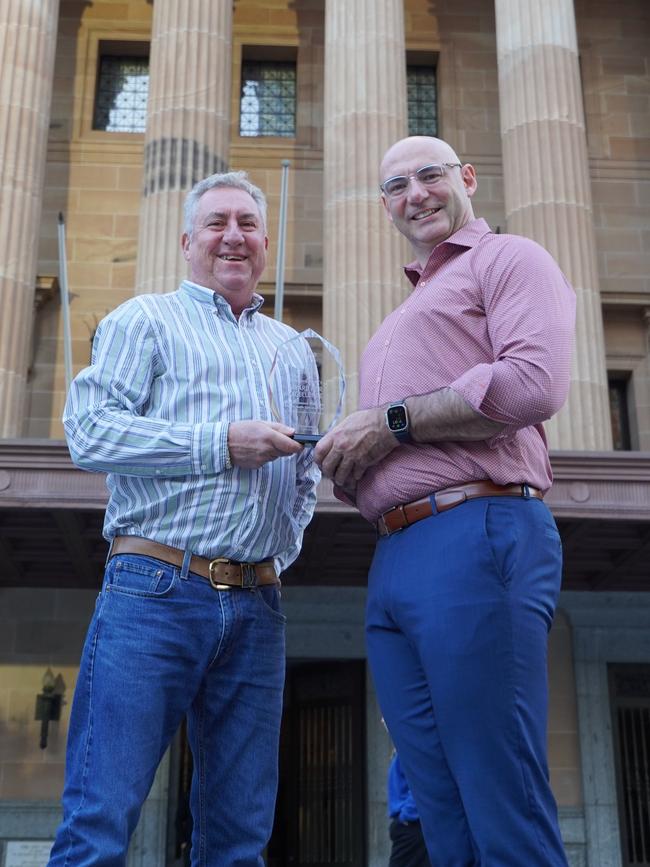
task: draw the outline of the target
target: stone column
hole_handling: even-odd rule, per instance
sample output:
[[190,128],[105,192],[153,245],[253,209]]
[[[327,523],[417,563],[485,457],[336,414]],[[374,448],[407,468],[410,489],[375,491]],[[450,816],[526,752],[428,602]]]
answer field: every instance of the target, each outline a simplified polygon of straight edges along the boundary
[[580,78],[573,0],[495,0],[501,125],[507,223],[508,231],[538,240],[555,258],[577,292],[577,328],[570,397],[562,412],[547,425],[551,447],[564,449],[607,450],[612,448],[601,306],[597,268],[583,101]]
[[195,182],[215,172],[227,170],[230,132],[232,0],[154,0],[150,63],[150,81],[145,141],[143,187],[136,273],[136,293],[173,291],[186,273],[186,264],[181,252],[182,208],[185,195]]
[[59,9],[59,0],[0,0],[0,193],[2,200],[0,215],[0,400],[0,438],[20,436],[22,429],[25,402],[28,359],[33,323],[33,307],[43,190]]
[[378,186],[380,161],[388,147],[407,133],[405,52],[403,0],[353,0],[326,0],[325,45],[324,147],[324,264],[323,307],[324,334],[341,348],[348,377],[347,412],[356,407],[358,388],[357,370],[360,353],[381,321],[406,295],[406,284],[401,269],[406,254],[404,245],[384,215]]

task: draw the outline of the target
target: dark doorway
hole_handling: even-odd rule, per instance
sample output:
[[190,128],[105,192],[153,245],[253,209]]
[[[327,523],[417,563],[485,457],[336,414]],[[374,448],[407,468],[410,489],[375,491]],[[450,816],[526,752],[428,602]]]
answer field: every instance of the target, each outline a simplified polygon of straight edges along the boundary
[[622,854],[623,867],[650,867],[650,665],[620,665],[609,666],[610,697],[612,716]]
[[[325,662],[288,662],[279,758],[280,779],[273,834],[266,854],[269,867],[365,867],[366,814],[365,661],[354,660]],[[184,867],[190,863],[191,819],[189,811],[189,794],[192,772],[192,759],[187,742],[186,728],[184,723],[174,744],[170,788],[172,793],[169,830],[168,865]]]
[[330,867],[365,867],[366,814],[365,803],[365,665],[363,661],[288,663],[280,753],[280,783],[273,836],[268,848],[268,867]]

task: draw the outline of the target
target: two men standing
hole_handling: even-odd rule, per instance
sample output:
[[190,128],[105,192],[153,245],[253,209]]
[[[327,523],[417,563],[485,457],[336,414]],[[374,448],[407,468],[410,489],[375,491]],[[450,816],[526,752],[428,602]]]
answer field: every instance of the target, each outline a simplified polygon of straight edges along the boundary
[[405,269],[414,291],[382,324],[362,356],[359,409],[309,451],[291,440],[292,428],[270,421],[266,383],[274,350],[293,331],[261,315],[255,289],[265,263],[264,196],[237,173],[206,179],[189,195],[184,249],[191,275],[175,294],[134,298],[109,316],[98,331],[92,366],[76,379],[65,414],[71,454],[82,467],[109,472],[110,501],[104,530],[113,547],[85,647],[71,721],[64,817],[49,865],[119,865],[161,756],[185,712],[196,765],[192,789],[193,864],[226,867],[262,865],[261,852],[270,833],[277,776],[276,758],[283,676],[283,619],[278,608],[277,574],[294,559],[315,501],[316,462],[380,534],[369,578],[367,621],[368,655],[383,713],[414,795],[432,863],[438,867],[566,867],[546,762],[546,646],[562,573],[558,531],[542,499],[552,480],[542,423],[560,408],[567,394],[574,313],[574,295],[550,255],[528,239],[492,234],[484,221],[475,219],[471,199],[477,187],[475,171],[441,140],[414,136],[390,147],[381,165],[382,200],[388,217],[410,242],[416,259]]

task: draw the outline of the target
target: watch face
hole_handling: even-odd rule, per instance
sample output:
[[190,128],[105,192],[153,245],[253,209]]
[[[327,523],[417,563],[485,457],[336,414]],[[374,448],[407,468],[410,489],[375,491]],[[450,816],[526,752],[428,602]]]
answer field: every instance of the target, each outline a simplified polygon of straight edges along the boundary
[[406,411],[403,405],[389,407],[386,412],[386,418],[389,429],[393,432],[400,432],[407,428],[408,425]]

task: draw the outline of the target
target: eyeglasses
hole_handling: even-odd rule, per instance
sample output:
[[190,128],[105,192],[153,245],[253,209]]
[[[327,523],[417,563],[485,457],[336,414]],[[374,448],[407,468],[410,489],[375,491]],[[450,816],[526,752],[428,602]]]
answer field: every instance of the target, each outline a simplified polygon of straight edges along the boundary
[[462,167],[460,163],[444,163],[442,164],[434,164],[423,166],[414,173],[406,176],[395,176],[388,179],[380,184],[380,188],[384,194],[390,198],[398,198],[406,193],[411,178],[415,178],[419,183],[428,188],[433,188],[436,184],[445,173],[445,168]]

